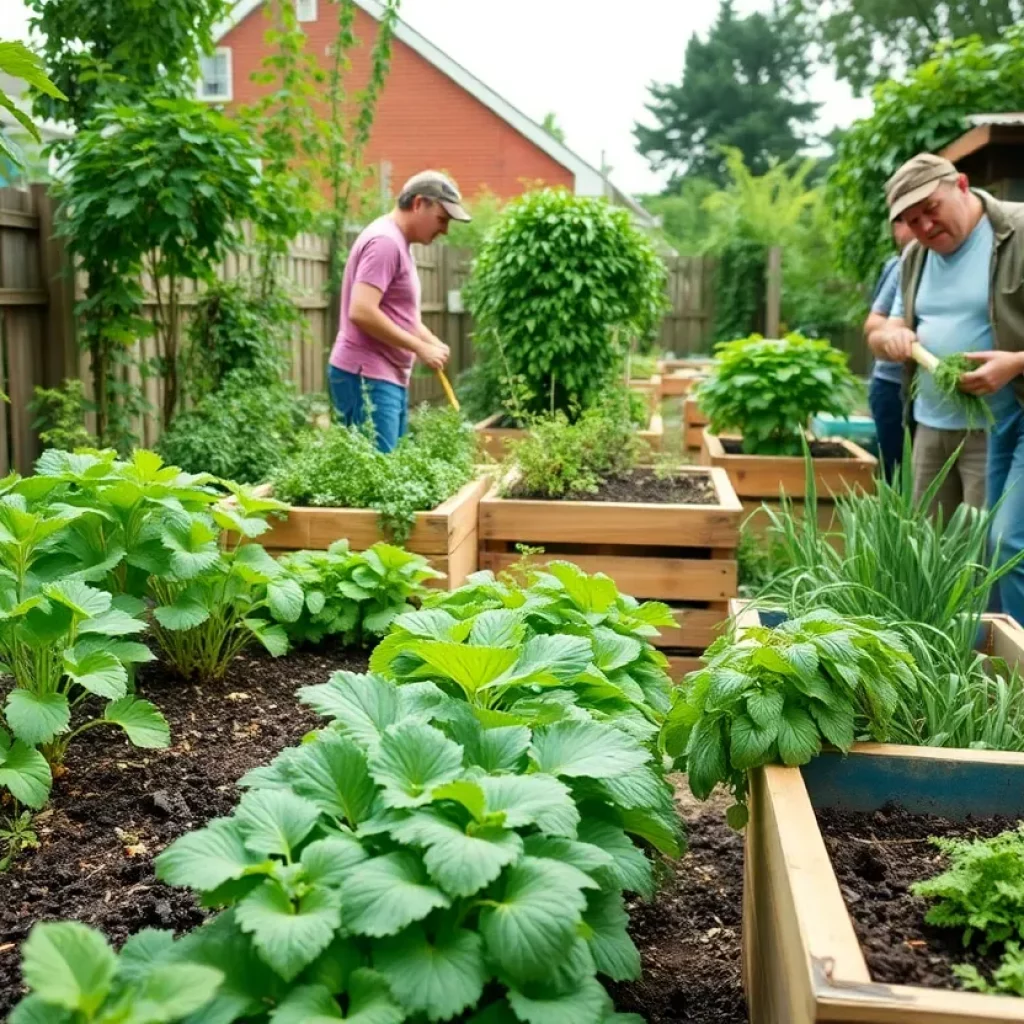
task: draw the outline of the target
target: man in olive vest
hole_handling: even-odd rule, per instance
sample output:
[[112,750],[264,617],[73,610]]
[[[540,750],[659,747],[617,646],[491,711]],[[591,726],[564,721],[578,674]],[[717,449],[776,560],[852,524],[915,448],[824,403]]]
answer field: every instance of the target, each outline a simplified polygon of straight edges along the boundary
[[[989,506],[1002,502],[994,521],[992,541],[1005,561],[1024,548],[1024,204],[999,201],[984,191],[969,188],[967,179],[947,159],[921,153],[903,165],[887,183],[886,194],[891,219],[899,216],[915,235],[902,259],[900,291],[888,322],[868,339],[878,357],[907,362],[916,339],[938,356],[961,351],[979,367],[961,378],[963,391],[986,398],[996,421],[988,435],[985,490]],[[919,425],[914,449],[915,489],[926,484],[949,455],[950,431],[957,428],[924,377],[914,406]],[[1000,584],[1001,609],[1024,622],[1024,564],[1008,574]]]

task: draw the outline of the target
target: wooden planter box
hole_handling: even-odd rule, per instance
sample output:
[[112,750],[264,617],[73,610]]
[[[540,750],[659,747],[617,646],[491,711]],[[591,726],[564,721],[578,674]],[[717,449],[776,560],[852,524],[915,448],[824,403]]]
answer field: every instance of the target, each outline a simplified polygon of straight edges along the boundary
[[688,396],[699,383],[707,378],[706,372],[692,369],[681,369],[661,376],[661,389],[663,397],[668,398]]
[[657,372],[663,375],[682,370],[691,370],[707,374],[714,365],[716,359],[712,356],[695,357],[658,360],[656,364]]
[[700,407],[696,398],[691,396],[686,398],[684,405],[683,420],[685,449],[690,452],[699,452],[702,446],[703,432],[709,421],[706,415]]
[[[479,501],[491,485],[490,477],[480,477],[471,481],[434,510],[416,513],[415,525],[408,539],[402,546],[409,551],[426,556],[433,568],[446,574],[446,580],[431,581],[431,585],[451,589],[461,586],[469,575],[478,569],[477,516]],[[292,506],[284,519],[271,519],[272,528],[257,539],[269,553],[276,556],[291,551],[304,549],[325,550],[337,539],[347,539],[353,551],[361,551],[380,541],[391,541],[380,531],[377,511],[364,509],[301,507]]]
[[[500,427],[496,426],[504,417],[505,413],[497,413],[475,424],[474,428],[480,436],[482,449],[490,456],[497,460],[503,459],[507,453],[507,446],[510,442],[522,440],[528,432],[521,428]],[[654,454],[662,449],[664,430],[663,421],[659,410],[652,407],[648,427],[638,432],[640,437],[647,442]]]
[[[723,468],[727,472],[746,513],[754,512],[766,504],[778,509],[780,490],[784,490],[797,506],[802,506],[805,493],[805,463],[803,457],[759,456],[726,453],[720,438],[705,428],[702,433],[700,464]],[[858,487],[868,493],[873,493],[877,459],[851,441],[837,439],[834,443],[840,444],[849,454],[849,458],[817,458],[813,460],[818,498],[819,523],[823,529],[831,528],[834,511],[833,495]],[[759,515],[750,522],[754,531],[765,530],[767,518]]]
[[855,747],[848,757],[826,752],[802,769],[770,766],[750,772],[750,820],[746,836],[743,925],[744,975],[751,1024],[815,1024],[819,1021],[882,1024],[987,1024],[1024,1021],[1024,999],[873,982],[815,817],[816,807],[836,806],[870,812],[893,800],[915,813],[936,813],[953,819],[998,814],[1024,817],[1024,754],[867,744]]
[[499,496],[496,486],[479,502],[480,568],[500,572],[518,560],[517,543],[545,547],[540,560],[569,560],[588,573],[602,572],[613,578],[621,591],[638,598],[667,601],[680,605],[677,628],[665,631],[655,644],[671,652],[674,679],[699,666],[694,658],[714,639],[728,615],[728,600],[736,595],[738,566],[735,559],[742,508],[724,470],[695,468],[686,471],[711,477],[719,500],[713,505],[687,505],[506,499]]

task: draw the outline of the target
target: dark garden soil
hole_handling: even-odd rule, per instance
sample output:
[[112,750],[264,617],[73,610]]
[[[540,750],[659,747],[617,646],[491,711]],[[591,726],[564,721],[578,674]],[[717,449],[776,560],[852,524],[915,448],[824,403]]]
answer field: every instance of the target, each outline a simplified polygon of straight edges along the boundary
[[746,1024],[748,1018],[741,985],[741,938],[743,855],[743,836],[728,827],[725,819],[726,799],[714,799],[704,804],[694,801],[684,783],[677,790],[677,802],[688,832],[688,851],[677,863],[668,866],[657,896],[650,904],[634,900],[629,907],[631,919],[630,931],[642,955],[643,977],[639,982],[610,986],[618,1011],[640,1013],[649,1024]]
[[[609,477],[601,484],[597,493],[581,495],[569,500],[580,500],[601,502],[710,505],[717,504],[719,500],[710,476],[705,473],[684,472],[667,476],[658,476],[652,470],[638,469],[628,473]],[[533,499],[549,500],[545,496],[531,493],[524,490],[515,490],[508,497],[528,500]]]
[[313,713],[297,703],[293,694],[302,685],[323,682],[336,669],[366,671],[367,657],[360,651],[320,649],[314,652],[294,652],[278,661],[260,653],[238,657],[222,683],[198,688],[173,678],[155,663],[143,667],[137,689],[161,709],[170,723],[173,746],[165,751],[140,751],[112,730],[99,729],[86,733],[69,751],[66,774],[55,783],[51,804],[36,819],[41,848],[23,852],[8,871],[0,875],[0,1021],[22,995],[18,948],[35,921],[70,917],[103,930],[116,945],[144,927],[187,929],[199,924],[204,916],[188,890],[170,888],[156,881],[151,859],[174,839],[233,809],[240,795],[234,784],[246,771],[266,763],[318,723]]
[[948,867],[948,860],[928,839],[933,836],[970,839],[987,838],[1016,827],[1016,821],[1004,818],[985,818],[954,822],[936,816],[912,814],[891,804],[877,812],[854,812],[829,809],[817,812],[818,821],[872,978],[881,983],[920,985],[935,988],[962,988],[952,972],[953,964],[970,963],[986,974],[999,964],[999,953],[985,957],[963,947],[961,930],[935,928],[924,921],[930,902],[909,893],[910,884],[938,875]]
[[[812,458],[836,458],[849,459],[853,456],[843,445],[837,442],[813,440],[809,443],[810,451]],[[735,439],[720,439],[725,453],[731,455],[743,455],[742,442]]]

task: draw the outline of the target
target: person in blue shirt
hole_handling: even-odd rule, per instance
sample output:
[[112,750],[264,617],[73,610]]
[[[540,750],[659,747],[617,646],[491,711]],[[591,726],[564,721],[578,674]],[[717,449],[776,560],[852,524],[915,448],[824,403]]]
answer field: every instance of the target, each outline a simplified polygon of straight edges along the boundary
[[[903,364],[878,358],[874,363],[869,385],[869,406],[875,425],[877,440],[885,479],[891,481],[896,467],[902,458],[904,433]],[[898,293],[900,258],[894,254],[885,264],[876,284],[871,301],[871,310],[864,324],[864,335],[867,340],[873,332],[883,327],[890,314]],[[891,223],[893,240],[901,254],[913,236],[900,216]]]

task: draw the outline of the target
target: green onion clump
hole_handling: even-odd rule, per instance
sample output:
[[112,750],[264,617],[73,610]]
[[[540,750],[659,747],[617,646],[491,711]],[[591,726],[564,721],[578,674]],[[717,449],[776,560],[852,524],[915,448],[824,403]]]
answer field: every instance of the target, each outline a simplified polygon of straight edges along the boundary
[[994,417],[988,403],[983,397],[966,393],[960,389],[960,381],[963,375],[976,369],[978,365],[971,361],[962,353],[955,353],[941,359],[934,371],[933,375],[936,387],[941,395],[951,400],[966,416],[969,427],[994,424]]

